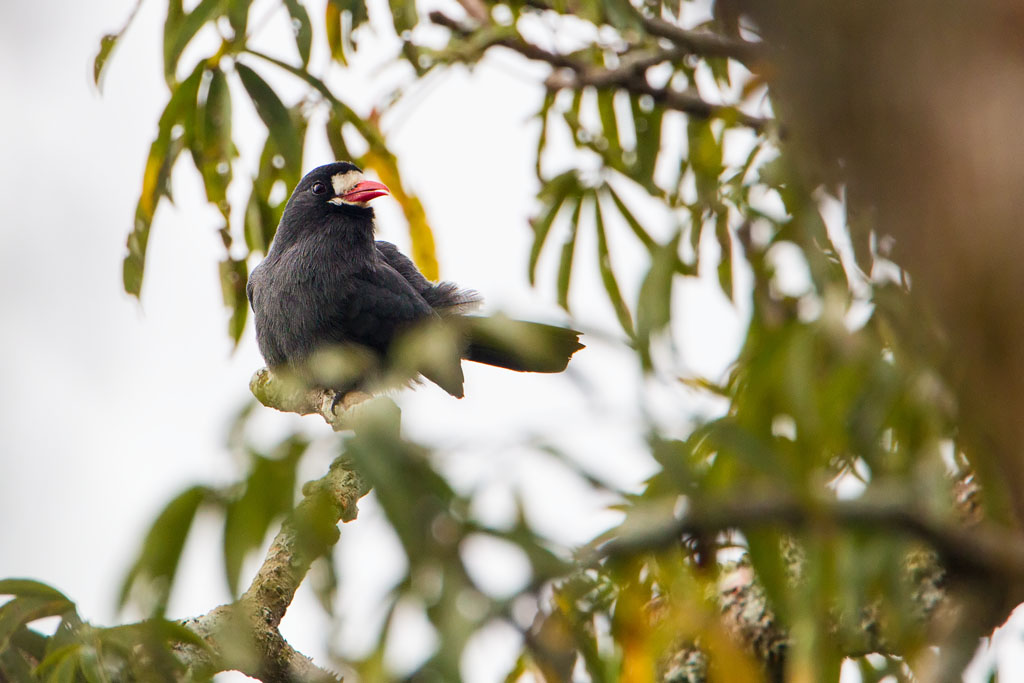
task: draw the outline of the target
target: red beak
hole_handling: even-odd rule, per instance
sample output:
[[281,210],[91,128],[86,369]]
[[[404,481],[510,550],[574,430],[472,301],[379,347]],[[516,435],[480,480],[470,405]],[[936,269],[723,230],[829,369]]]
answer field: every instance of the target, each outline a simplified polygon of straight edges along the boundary
[[341,199],[350,203],[358,203],[365,202],[377,197],[387,195],[390,193],[389,189],[382,183],[370,180],[365,180],[360,182],[345,194],[341,196]]

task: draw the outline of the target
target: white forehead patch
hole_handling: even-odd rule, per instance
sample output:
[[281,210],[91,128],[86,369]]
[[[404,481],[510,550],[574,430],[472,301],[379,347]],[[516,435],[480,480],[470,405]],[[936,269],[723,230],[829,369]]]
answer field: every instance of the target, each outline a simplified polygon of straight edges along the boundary
[[345,172],[336,174],[332,176],[332,184],[336,197],[345,194],[363,180],[363,174],[357,170],[353,169]]

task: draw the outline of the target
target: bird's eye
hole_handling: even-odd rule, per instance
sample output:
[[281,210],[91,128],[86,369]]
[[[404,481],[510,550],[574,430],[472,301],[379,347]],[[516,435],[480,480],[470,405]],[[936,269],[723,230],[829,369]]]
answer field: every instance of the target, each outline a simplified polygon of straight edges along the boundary
[[327,187],[323,182],[317,181],[312,185],[311,190],[315,194],[322,194],[327,191]]

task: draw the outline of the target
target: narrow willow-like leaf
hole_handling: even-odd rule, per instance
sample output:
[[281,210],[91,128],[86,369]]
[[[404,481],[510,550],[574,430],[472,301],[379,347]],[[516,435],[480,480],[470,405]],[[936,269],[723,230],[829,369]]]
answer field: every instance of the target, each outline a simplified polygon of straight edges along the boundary
[[30,665],[29,661],[35,662],[39,661],[39,657],[15,648],[11,648],[0,652],[0,678],[9,681],[34,681],[38,680],[33,674],[34,667]]
[[179,138],[171,138],[176,126],[181,126],[188,116],[194,116],[198,89],[206,64],[200,63],[188,78],[173,89],[171,96],[159,120],[157,136],[151,145],[143,176],[143,184],[136,210],[134,227],[127,239],[128,254],[124,257],[122,278],[126,292],[138,297],[141,292],[150,227],[160,198],[169,195],[169,180],[172,167],[184,145],[183,137],[192,134],[185,126]]
[[642,226],[612,187],[610,183],[605,183],[604,188],[615,204],[619,212],[625,220],[632,231],[649,252],[652,252],[658,248],[658,244]]
[[653,254],[651,266],[641,285],[636,311],[637,318],[636,335],[643,365],[648,370],[651,366],[651,359],[649,353],[649,346],[652,335],[668,326],[671,316],[672,285],[678,259],[678,248],[682,233],[677,233],[668,243],[659,247]]
[[229,22],[236,37],[245,35],[248,28],[249,11],[253,0],[227,0],[227,14]]
[[723,168],[721,143],[716,137],[709,121],[691,117],[688,121],[687,129],[688,135],[688,158],[690,166],[694,173],[698,197],[698,201],[707,206],[715,204],[718,191],[718,180]]
[[536,154],[535,172],[538,179],[542,179],[541,162],[543,153],[547,144],[548,120],[550,111],[554,103],[556,93],[547,90],[541,108],[537,115],[541,123],[541,130],[538,139]]
[[92,647],[83,647],[81,651],[81,655],[79,659],[79,668],[86,682],[87,683],[112,683],[110,676],[108,674],[96,648]]
[[553,222],[569,192],[578,187],[578,182],[575,172],[570,170],[559,175],[547,182],[540,191],[539,198],[545,206],[540,215],[531,220],[534,236],[529,259],[528,274],[531,285],[535,283],[536,269],[541,252],[548,236]]
[[383,182],[390,189],[392,197],[400,203],[408,225],[411,243],[411,254],[414,262],[427,279],[436,281],[439,277],[439,268],[434,237],[422,204],[418,197],[404,188],[396,159],[383,143],[383,137],[378,135],[368,140],[372,149],[363,157],[363,162],[366,167],[375,170]]
[[295,469],[298,461],[308,445],[307,441],[299,436],[293,436],[275,448],[278,457],[268,458],[253,453],[243,494],[227,506],[225,517],[223,548],[226,578],[232,595],[238,595],[242,565],[247,554],[261,546],[274,519],[282,516],[292,509],[294,503]]
[[273,210],[265,199],[254,181],[253,189],[248,200],[244,217],[244,236],[247,247],[250,252],[266,253],[276,230],[276,223]]
[[349,160],[355,158],[349,150],[343,134],[343,126],[346,120],[339,116],[339,112],[333,107],[325,126],[328,141],[335,159],[338,160]]
[[607,23],[612,26],[621,31],[625,30],[640,31],[643,29],[641,16],[628,0],[600,0]]
[[328,0],[325,10],[325,33],[328,46],[333,59],[343,65],[347,65],[342,35],[343,27],[342,15],[340,3],[335,0]]
[[219,263],[219,272],[222,289],[223,300],[230,313],[228,325],[228,333],[236,347],[244,330],[249,308],[246,292],[247,277],[248,273],[245,259],[236,260],[229,257]]
[[566,312],[570,311],[569,302],[569,293],[573,261],[581,211],[586,195],[577,198],[573,197],[567,198],[567,202],[575,202],[569,223],[567,237],[562,247],[557,278],[557,297],[558,303]]
[[[182,0],[167,0],[167,11],[163,28],[163,54],[165,71],[165,75],[169,74],[173,76],[175,70],[175,66],[167,67],[171,62],[170,54],[174,45],[178,31],[185,15]],[[167,78],[169,84],[173,83],[173,77]]]
[[28,595],[15,597],[0,607],[0,651],[6,649],[12,636],[23,626],[40,618],[62,614],[75,609],[74,603],[62,596],[58,597],[43,595]]
[[608,145],[606,151],[609,157],[621,157],[622,153],[614,104],[615,90],[598,90],[596,96],[598,112],[602,127],[603,136]]
[[178,61],[182,52],[195,35],[204,25],[222,15],[226,9],[227,0],[202,0],[188,15],[181,15],[181,1],[175,0],[169,8],[164,34],[164,67],[166,79],[169,85],[175,83]]
[[0,581],[0,595],[10,595],[26,597],[39,597],[48,598],[56,600],[68,600],[68,598],[60,591],[44,583],[31,579],[5,579]]
[[243,64],[237,64],[236,69],[243,85],[250,97],[258,114],[268,128],[269,134],[283,158],[289,174],[297,179],[301,176],[302,160],[302,142],[299,131],[293,121],[288,109],[273,90],[255,71]]
[[718,268],[718,278],[720,287],[724,295],[734,301],[736,300],[736,293],[734,289],[732,262],[732,235],[728,228],[728,212],[723,208],[716,216],[715,223],[716,237],[719,244],[720,252]]
[[418,22],[418,16],[415,0],[389,0],[389,6],[391,11],[394,28],[397,35],[404,39],[405,35],[415,27]]
[[82,645],[76,642],[65,646],[51,653],[37,666],[35,674],[47,683],[77,683],[78,663]]
[[220,68],[212,68],[205,100],[201,103],[196,118],[195,143],[192,148],[194,160],[202,175],[208,201],[216,205],[225,219],[229,219],[230,209],[227,200],[227,189],[232,179],[231,162],[233,154],[232,131],[232,103],[226,75]]
[[653,104],[649,111],[645,111],[639,96],[632,96],[630,100],[636,137],[636,168],[634,177],[653,183],[653,176],[660,148],[664,108]]
[[299,0],[284,0],[293,24],[293,29],[295,36],[296,45],[303,67],[307,66],[310,57],[312,38],[312,30],[311,21],[308,12]]
[[101,81],[105,67],[114,48],[122,33],[115,34],[106,34],[101,39],[99,49],[93,63],[93,75],[94,83],[99,89],[101,86]]
[[636,336],[631,313],[622,295],[612,266],[599,197],[595,196],[594,206],[599,270],[608,298],[614,309],[619,322],[623,330],[631,340]]
[[145,539],[139,556],[123,582],[118,601],[119,607],[123,607],[128,601],[132,588],[140,581],[145,582],[147,604],[141,607],[158,616],[164,612],[187,535],[200,504],[211,495],[210,489],[195,485],[172,499],[153,523]]

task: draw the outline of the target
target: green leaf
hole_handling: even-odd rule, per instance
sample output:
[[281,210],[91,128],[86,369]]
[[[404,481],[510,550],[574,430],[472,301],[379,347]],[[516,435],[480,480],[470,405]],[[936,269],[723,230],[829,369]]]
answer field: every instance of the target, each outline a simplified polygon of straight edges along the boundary
[[250,251],[266,253],[273,238],[288,198],[287,195],[271,204],[271,195],[276,184],[282,183],[287,187],[297,181],[273,163],[277,152],[273,139],[268,137],[261,152],[258,172],[252,183],[252,192],[248,201],[244,221],[245,241]]
[[722,147],[713,130],[710,121],[689,117],[687,126],[688,138],[688,159],[695,176],[698,200],[704,206],[716,205],[719,186],[719,177],[723,171]]
[[440,275],[435,242],[432,229],[429,223],[422,203],[416,195],[405,189],[395,156],[387,147],[379,130],[373,129],[375,134],[366,137],[371,149],[360,159],[365,168],[375,170],[381,180],[391,191],[391,195],[400,205],[407,222],[411,245],[411,255],[415,264],[428,280],[438,280]]
[[450,553],[451,549],[437,542],[431,528],[438,523],[449,525],[457,524],[448,513],[456,495],[446,480],[431,467],[425,449],[400,437],[401,412],[394,402],[383,396],[358,405],[358,413],[352,420],[355,436],[346,441],[345,454],[353,460],[358,471],[373,487],[379,503],[393,526],[411,562],[425,562],[441,553]]
[[226,577],[232,595],[238,595],[241,570],[247,554],[261,546],[272,521],[290,511],[294,505],[295,469],[298,461],[308,445],[306,439],[296,435],[279,445],[273,458],[252,454],[249,474],[246,479],[243,493],[226,507],[223,548]]
[[79,667],[87,683],[111,683],[111,680],[102,662],[96,649],[91,647],[83,647],[79,659]]
[[538,197],[544,206],[540,215],[530,221],[534,232],[534,237],[529,260],[529,280],[531,285],[535,283],[536,269],[542,249],[549,233],[554,220],[570,192],[580,187],[574,170],[569,170],[557,176],[543,185]]
[[50,595],[30,595],[16,597],[0,606],[0,651],[6,649],[13,635],[24,626],[31,622],[44,617],[60,615],[75,609],[75,604],[63,596],[57,597]]
[[212,491],[204,486],[194,486],[175,497],[165,508],[154,522],[144,541],[140,554],[124,580],[118,602],[120,608],[127,603],[133,588],[138,587],[144,589],[139,598],[142,610],[155,615],[162,614],[166,607],[182,551],[192,523],[200,504],[211,497]]
[[101,39],[99,49],[93,63],[93,73],[94,83],[97,87],[101,87],[101,79],[107,62],[121,34],[106,34]]
[[338,160],[349,160],[354,158],[348,148],[343,135],[343,128],[345,121],[341,116],[337,108],[332,108],[326,126],[326,133],[334,158]]
[[732,268],[732,237],[728,227],[728,214],[724,209],[716,215],[716,235],[720,249],[720,257],[717,269],[720,288],[725,295],[735,302],[738,294],[735,290]]
[[333,59],[343,65],[347,65],[347,60],[345,54],[345,43],[343,39],[344,24],[342,16],[341,3],[335,0],[328,0],[325,11],[325,29],[327,42]]
[[0,581],[0,595],[11,595],[25,597],[38,597],[68,600],[66,596],[56,589],[48,585],[32,579],[5,579]]
[[[141,291],[149,232],[158,202],[163,197],[170,197],[169,181],[172,168],[185,143],[185,138],[195,134],[183,125],[190,117],[194,117],[199,87],[206,64],[201,62],[187,79],[174,88],[167,104],[159,120],[157,136],[151,146],[144,171],[142,188],[136,210],[134,227],[127,240],[128,253],[123,261],[123,282],[126,292],[138,297]],[[175,137],[176,126],[181,126],[183,131]]]
[[545,93],[544,101],[537,115],[541,123],[541,129],[538,138],[536,153],[536,160],[535,171],[538,179],[542,179],[541,166],[541,159],[547,143],[547,137],[550,111],[554,103],[556,93],[548,89]]
[[38,666],[35,673],[47,683],[76,683],[80,653],[82,645],[76,642],[56,650],[48,655]]
[[293,28],[296,44],[303,67],[307,66],[310,58],[312,35],[312,30],[311,21],[308,13],[304,6],[297,0],[284,0],[284,3],[287,8],[293,23]]
[[22,682],[20,681],[30,682],[38,680],[33,674],[32,668],[26,658],[33,656],[14,649],[0,650],[0,680]]
[[168,13],[164,29],[164,62],[165,78],[171,87],[175,82],[178,62],[184,49],[200,29],[207,23],[224,14],[226,7],[226,0],[202,0],[188,15],[182,15],[183,10],[180,0],[170,0],[168,8]]
[[203,101],[199,106],[196,117],[195,143],[192,147],[193,158],[202,175],[208,200],[217,206],[225,220],[229,219],[230,207],[227,201],[227,189],[232,179],[231,163],[234,153],[232,138],[232,107],[230,93],[226,76],[222,70],[216,67],[210,70],[210,78]]
[[632,96],[630,99],[635,130],[636,142],[636,158],[634,178],[648,181],[653,185],[653,176],[661,146],[662,121],[665,109],[653,103],[648,112],[642,105],[640,96]]
[[605,183],[604,188],[615,204],[619,212],[635,235],[650,253],[654,252],[659,248],[658,244],[643,227],[635,217],[609,183]]
[[289,174],[297,180],[301,176],[302,160],[302,142],[298,129],[294,124],[290,113],[274,91],[255,71],[243,64],[238,63],[236,69],[243,85],[252,100],[258,114],[268,128],[269,134],[283,158]]
[[397,35],[404,40],[407,34],[415,27],[418,22],[419,15],[416,8],[415,0],[389,0],[389,6],[391,11],[394,29]]
[[598,263],[602,281],[609,299],[614,309],[619,322],[623,330],[631,340],[636,336],[630,311],[621,293],[612,267],[604,222],[599,198],[595,196],[595,220],[597,236]]
[[648,369],[652,366],[649,351],[650,340],[653,334],[665,328],[670,323],[673,276],[675,272],[681,233],[677,232],[674,238],[657,249],[653,254],[651,266],[641,286],[637,306],[637,324],[636,333],[639,350],[644,367]]
[[368,13],[364,0],[328,0],[325,15],[326,38],[333,58],[343,65],[347,65],[346,52],[351,52],[355,46],[351,35],[357,28],[368,20]]
[[606,22],[620,31],[630,30],[638,32],[643,30],[642,19],[638,12],[628,0],[600,0]]
[[275,231],[276,225],[271,208],[254,181],[252,190],[246,208],[244,219],[244,234],[246,245],[250,252],[266,253]]
[[252,0],[227,0],[228,5],[227,12],[228,19],[236,38],[244,36],[247,30],[249,14],[249,10],[252,4]]
[[237,346],[244,329],[249,307],[246,290],[248,272],[245,259],[236,260],[228,257],[219,263],[219,272],[224,303],[231,313],[228,325],[228,334]]
[[585,196],[578,199],[569,197],[568,201],[575,203],[570,220],[568,234],[562,247],[557,278],[557,290],[558,304],[568,312],[570,310],[568,298],[571,278],[571,273],[581,210]]
[[609,157],[621,158],[622,153],[614,105],[615,90],[597,90],[597,106],[604,137],[608,145],[605,151]]

